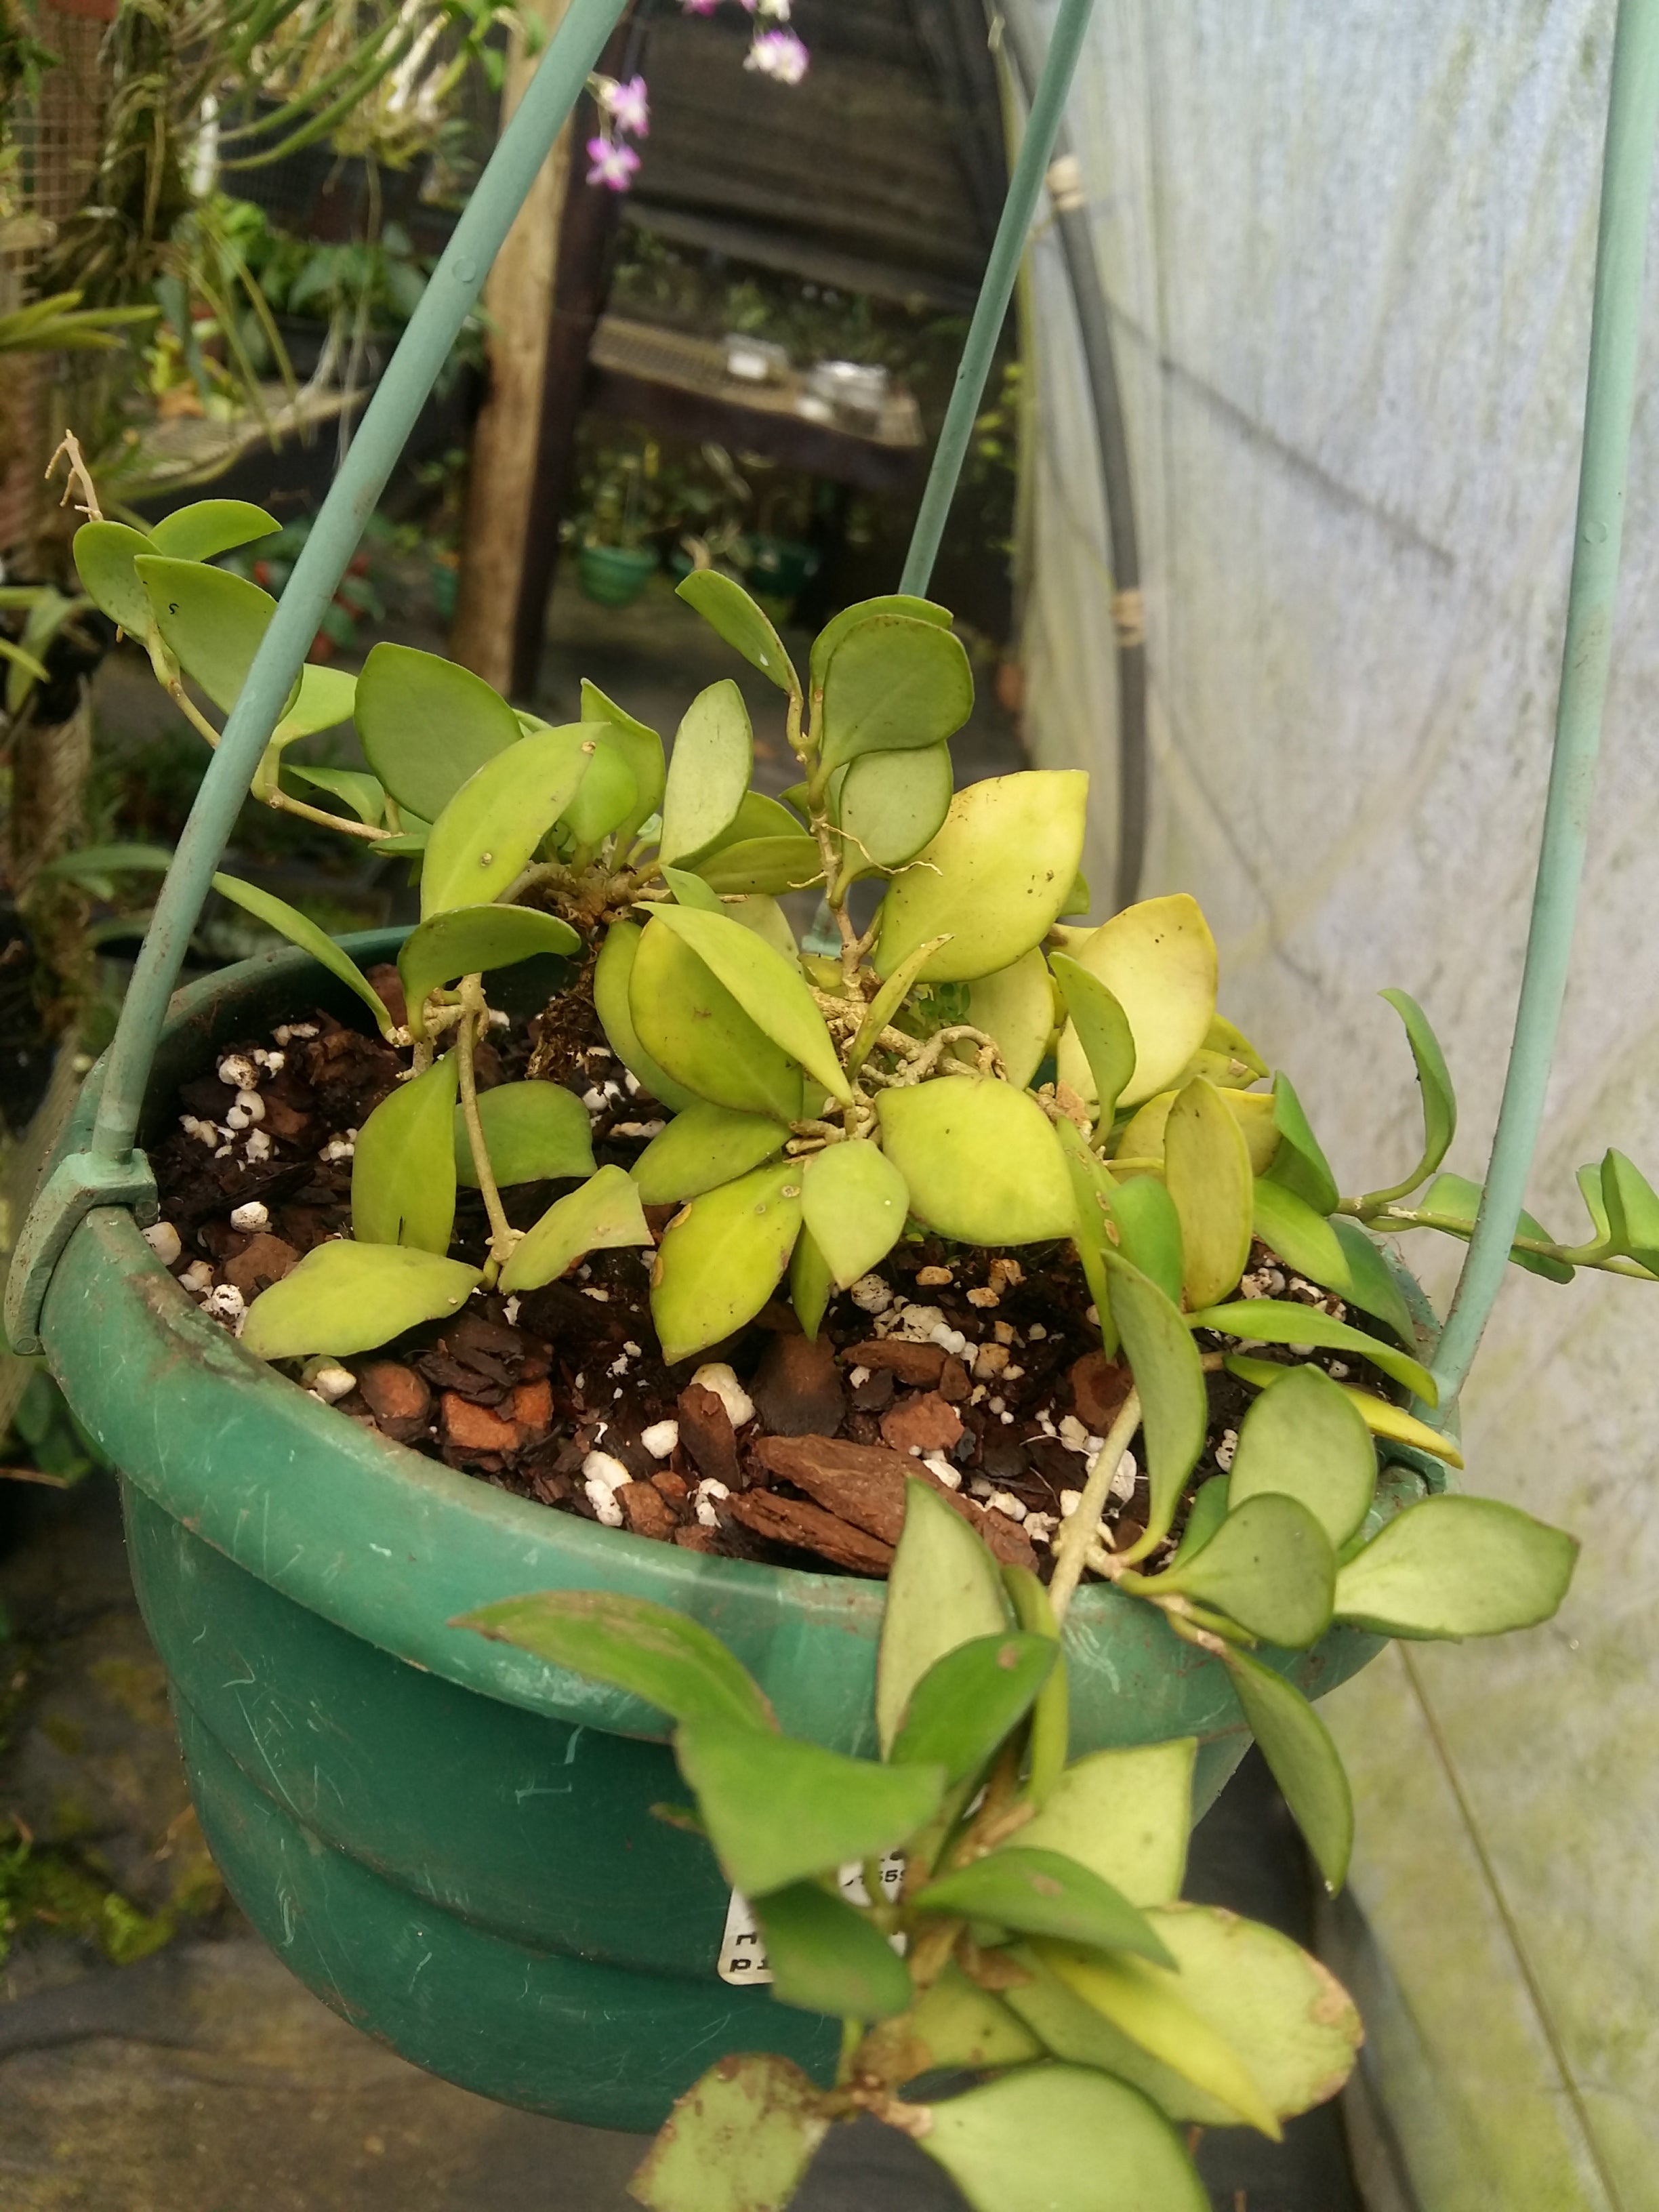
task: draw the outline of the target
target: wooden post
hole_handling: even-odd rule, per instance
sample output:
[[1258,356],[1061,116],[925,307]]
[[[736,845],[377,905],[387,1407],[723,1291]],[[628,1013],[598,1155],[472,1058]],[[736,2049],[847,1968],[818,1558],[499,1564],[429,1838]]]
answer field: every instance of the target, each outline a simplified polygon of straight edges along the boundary
[[[559,238],[571,166],[572,130],[568,125],[505,242],[488,282],[483,301],[493,325],[489,342],[489,390],[475,431],[469,469],[457,613],[450,643],[453,656],[504,693],[513,690],[514,632],[533,518],[532,489]],[[503,95],[503,122],[510,115],[535,67],[520,44],[509,64]],[[526,0],[550,37],[566,13],[569,0]]]

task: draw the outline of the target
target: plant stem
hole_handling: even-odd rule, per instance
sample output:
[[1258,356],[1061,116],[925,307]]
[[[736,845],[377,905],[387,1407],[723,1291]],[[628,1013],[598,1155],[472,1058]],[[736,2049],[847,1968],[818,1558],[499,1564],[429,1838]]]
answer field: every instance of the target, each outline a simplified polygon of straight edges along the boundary
[[[1565,1246],[1551,1241],[1517,1234],[1511,1240],[1511,1253],[1519,1252],[1647,1280],[1654,1279],[1651,1273],[1627,1257],[1596,1257],[1596,1243],[1577,1247]],[[1397,1229],[1425,1227],[1468,1238],[1471,1231],[1469,1221],[1425,1209],[1405,1208],[1391,1205],[1372,1213],[1358,1216],[1368,1226],[1380,1224]],[[1357,1212],[1357,1204],[1352,1207],[1344,1206],[1339,1211]]]
[[1106,1439],[1090,1469],[1079,1507],[1061,1529],[1055,1552],[1055,1568],[1049,1587],[1049,1598],[1057,1624],[1062,1622],[1079,1582],[1113,1479],[1141,1419],[1141,1407],[1138,1392],[1132,1389],[1113,1422]]
[[519,1237],[507,1221],[490,1164],[478,1110],[474,1065],[475,1045],[489,1025],[489,1012],[483,989],[481,972],[464,977],[459,988],[464,1014],[456,1032],[460,1100],[475,1170],[491,1226],[491,1257],[498,1267],[505,1266]]
[[[378,842],[390,832],[337,816],[295,799],[274,786],[264,796],[267,803],[275,810],[287,812],[361,840]],[[179,675],[171,672],[164,678],[166,690],[185,718],[213,750],[218,748],[220,734],[190,698]]]

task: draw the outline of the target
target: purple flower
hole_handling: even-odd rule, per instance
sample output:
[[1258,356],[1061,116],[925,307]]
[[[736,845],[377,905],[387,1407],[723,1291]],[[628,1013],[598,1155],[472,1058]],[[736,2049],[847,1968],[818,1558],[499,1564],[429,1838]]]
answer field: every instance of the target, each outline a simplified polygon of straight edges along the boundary
[[649,110],[647,83],[641,74],[625,83],[603,76],[596,80],[598,101],[620,130],[641,139],[649,134]]
[[806,74],[810,58],[808,50],[795,33],[785,28],[763,33],[755,39],[744,64],[746,68],[754,69],[785,85],[797,85]]
[[586,149],[592,164],[586,179],[589,185],[601,184],[617,193],[629,190],[634,176],[641,166],[641,158],[633,148],[622,142],[613,142],[601,136],[589,139]]

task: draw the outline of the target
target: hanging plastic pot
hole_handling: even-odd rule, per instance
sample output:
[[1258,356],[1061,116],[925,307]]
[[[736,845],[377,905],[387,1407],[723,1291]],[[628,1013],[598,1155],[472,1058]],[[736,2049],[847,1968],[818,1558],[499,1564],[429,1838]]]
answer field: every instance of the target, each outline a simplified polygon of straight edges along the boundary
[[584,595],[599,605],[622,609],[636,602],[659,562],[655,549],[586,544],[580,549],[577,558],[578,583]]
[[[659,1718],[636,1701],[448,1624],[460,1612],[516,1593],[556,1587],[617,1589],[687,1610],[726,1639],[763,1683],[786,1728],[845,1751],[872,1751],[872,1688],[884,1584],[702,1556],[590,1523],[501,1492],[356,1425],[242,1349],[179,1288],[120,1207],[90,1214],[53,1272],[41,1319],[48,1358],[75,1413],[120,1474],[133,1571],[146,1621],[167,1669],[193,1796],[209,1843],[236,1900],[289,1967],[332,2007],[419,2064],[497,2100],[596,2126],[647,2130],[721,2051],[775,2049],[827,2078],[835,2063],[836,2023],[776,2004],[720,1960],[731,1896],[705,1844],[652,1813],[684,1797]],[[1101,1584],[1080,1592],[1069,1618],[1073,1752],[1191,1734],[1201,1739],[1196,1809],[1210,1802],[1249,1742],[1222,1667],[1174,1638],[1154,1612]],[[159,1138],[176,1111],[176,1092],[233,1041],[323,1006],[349,1023],[358,1003],[304,955],[284,951],[234,967],[177,995],[156,1056],[140,1136]],[[1340,1629],[1285,1666],[1310,1693],[1334,1687],[1380,1649],[1376,1638]],[[104,1070],[90,1076],[63,1149],[85,1145]],[[396,952],[398,932],[345,940],[363,964]]]

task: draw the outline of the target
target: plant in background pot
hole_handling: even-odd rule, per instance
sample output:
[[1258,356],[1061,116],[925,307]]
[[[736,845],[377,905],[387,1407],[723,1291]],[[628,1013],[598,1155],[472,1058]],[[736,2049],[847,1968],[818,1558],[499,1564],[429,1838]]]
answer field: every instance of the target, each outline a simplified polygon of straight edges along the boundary
[[[1291,1946],[1174,1904],[1183,1827],[1254,1731],[1330,1884],[1345,1874],[1352,1817],[1340,1764],[1308,1697],[1364,1662],[1378,1637],[1485,1635],[1547,1618],[1566,1587],[1571,1541],[1503,1504],[1452,1495],[1412,1298],[1369,1230],[1469,1230],[1472,1191],[1444,1170],[1455,1114],[1443,1059],[1419,1009],[1395,993],[1423,1089],[1424,1144],[1403,1180],[1343,1199],[1291,1085],[1216,1010],[1216,950],[1197,905],[1177,895],[1079,927],[1085,775],[1031,771],[953,791],[949,743],[973,702],[967,659],[942,607],[897,595],[851,607],[819,635],[803,678],[762,610],[728,577],[698,571],[680,592],[776,689],[801,779],[780,801],[753,791],[750,714],[730,680],[692,701],[672,748],[588,684],[580,723],[550,729],[436,656],[380,644],[356,680],[307,669],[255,789],[418,866],[422,921],[373,975],[282,901],[218,878],[368,1010],[379,1042],[247,985],[174,1051],[189,1112],[159,1150],[168,1212],[152,1249],[241,1344],[173,1370],[184,1393],[236,1393],[235,1435],[266,1423],[283,1473],[217,1486],[156,1469],[108,1396],[81,1416],[132,1477],[136,1555],[216,1850],[262,1925],[332,1875],[286,1843],[280,1878],[259,1857],[291,1819],[381,1882],[410,1864],[412,1826],[337,1766],[337,1810],[314,1782],[268,1784],[213,1678],[220,1607],[309,1607],[335,1641],[270,1620],[271,1683],[328,1702],[336,1677],[395,1703],[484,1687],[399,1791],[440,1795],[411,1880],[451,1861],[460,1767],[493,1759],[501,1700],[606,1733],[582,1758],[629,1812],[631,1868],[575,1935],[583,1883],[526,1907],[493,1836],[457,1888],[515,1900],[425,1914],[434,1989],[479,1992],[496,1969],[453,1931],[472,1909],[570,1978],[593,1959],[710,1976],[722,1874],[753,1903],[784,2005],[702,2014],[641,2046],[645,2008],[590,1991],[648,2081],[624,2105],[574,2089],[560,2108],[623,2125],[657,2117],[711,2052],[733,2052],[693,2092],[641,2187],[665,2208],[781,2203],[826,2124],[870,2109],[921,2137],[981,2205],[1197,2203],[1165,2116],[1265,2125],[1338,2086],[1353,2040],[1346,2004]],[[173,696],[234,700],[274,603],[210,558],[269,527],[257,512],[209,501],[143,533],[94,523],[76,541],[85,588],[144,645]],[[558,2100],[446,2041],[392,1971],[400,1911],[371,1891],[389,1962],[316,1953],[312,1974],[428,2064],[531,2102]],[[1616,1152],[1583,1179],[1593,1234],[1569,1247],[1526,1223],[1514,1256],[1540,1272],[1656,1272],[1659,1196]],[[513,969],[549,953],[570,963],[508,1080]],[[700,1917],[692,1936],[623,1928],[669,1849]],[[350,712],[370,772],[298,769],[288,748]],[[1040,2142],[1121,2141],[1121,2172],[1084,2160],[1077,2198],[1053,2195]],[[740,2120],[776,2145],[770,2194],[738,2195],[723,2142]],[[649,1837],[665,1716],[698,1811]],[[802,955],[779,899],[810,889],[828,898],[840,952]],[[935,2063],[990,2067],[994,2081],[953,2103],[910,2103],[899,2091]],[[360,1534],[398,1577],[399,1598],[316,1523],[374,1506]],[[216,1333],[160,1279],[146,1346]],[[545,1502],[527,1505],[424,1466],[386,1434]],[[316,1119],[329,1086],[370,1109],[332,1134]],[[350,810],[348,820],[293,797],[293,775]],[[867,1865],[863,1899],[834,1893],[845,1862]],[[883,896],[862,928],[849,898],[870,878]],[[874,1863],[896,1850],[906,1870],[890,1898]],[[862,1580],[786,1566],[805,1552]]]

